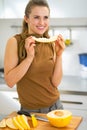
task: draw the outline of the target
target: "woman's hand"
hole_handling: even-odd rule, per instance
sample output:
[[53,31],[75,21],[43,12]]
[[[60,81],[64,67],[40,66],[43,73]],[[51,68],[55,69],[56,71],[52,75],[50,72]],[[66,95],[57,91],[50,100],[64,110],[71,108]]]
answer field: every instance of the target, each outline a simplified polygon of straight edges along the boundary
[[63,52],[65,48],[64,39],[61,34],[59,34],[57,39],[55,43],[56,53],[57,56],[61,55]]
[[32,36],[31,36],[25,39],[25,47],[27,54],[27,58],[31,58],[33,60],[35,53],[35,48],[34,50],[35,43],[34,38],[33,40]]

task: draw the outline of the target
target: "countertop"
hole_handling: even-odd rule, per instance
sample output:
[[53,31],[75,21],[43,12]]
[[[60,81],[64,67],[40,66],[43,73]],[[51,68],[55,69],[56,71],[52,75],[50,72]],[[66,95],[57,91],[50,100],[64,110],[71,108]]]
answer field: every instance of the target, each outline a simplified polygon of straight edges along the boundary
[[[64,109],[68,109],[74,114],[72,115],[82,116],[83,118],[82,122],[81,123],[78,128],[78,130],[87,130],[87,79],[84,79],[80,77],[76,76],[63,76],[62,81],[59,86],[58,88],[60,92],[60,96],[62,103],[63,101]],[[17,96],[16,90],[16,86],[13,86],[15,87],[10,89],[5,83],[4,78],[0,78],[0,91],[2,91],[7,94],[9,95],[10,92],[11,96],[13,96],[13,98],[16,98]],[[0,115],[3,116],[5,115]]]
[[83,93],[81,94],[87,95],[87,79],[81,78],[83,77],[75,76],[63,76],[62,80],[58,88],[61,92],[72,92],[73,94],[73,91],[75,95],[75,93],[78,94],[76,93],[80,94]]
[[[82,120],[77,129],[78,130],[87,130],[87,111],[83,111],[79,110],[80,111],[76,110],[69,110],[72,112],[73,116],[78,116],[82,117]],[[0,115],[1,119],[2,119],[7,115],[4,116]],[[70,128],[70,130],[71,130],[71,129]]]
[[80,124],[77,129],[78,130],[87,130],[87,110],[81,111],[83,110],[70,109],[70,110],[73,114],[73,115],[77,116],[75,115],[80,116],[82,116],[82,120]]

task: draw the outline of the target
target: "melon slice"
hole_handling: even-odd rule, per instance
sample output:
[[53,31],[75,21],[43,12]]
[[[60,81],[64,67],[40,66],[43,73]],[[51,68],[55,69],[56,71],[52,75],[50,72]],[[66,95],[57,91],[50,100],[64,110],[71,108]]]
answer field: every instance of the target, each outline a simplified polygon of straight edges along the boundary
[[4,119],[0,121],[0,128],[2,128],[6,127],[6,120]]
[[16,128],[13,122],[13,119],[12,118],[8,118],[7,120],[6,118],[6,124],[9,128],[14,129],[18,129],[17,126]]
[[49,38],[37,38],[33,36],[33,39],[38,42],[49,43],[53,42],[57,40],[57,36],[53,36]]
[[24,115],[20,115],[20,119],[22,123],[25,127],[24,128],[26,127],[26,129],[30,130],[30,126],[28,122],[27,117]]
[[38,122],[34,114],[31,115],[32,123],[34,128],[38,126]]
[[22,125],[18,122],[17,117],[13,117],[13,122],[16,128],[20,130],[24,130],[23,126],[20,126]]

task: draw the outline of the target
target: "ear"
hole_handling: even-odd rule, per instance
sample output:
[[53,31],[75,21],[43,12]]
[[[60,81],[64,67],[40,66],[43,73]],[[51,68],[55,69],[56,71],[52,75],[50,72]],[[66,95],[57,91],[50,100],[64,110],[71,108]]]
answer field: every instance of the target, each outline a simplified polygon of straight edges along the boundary
[[24,18],[24,19],[27,24],[29,20],[30,19],[25,16],[24,17]]

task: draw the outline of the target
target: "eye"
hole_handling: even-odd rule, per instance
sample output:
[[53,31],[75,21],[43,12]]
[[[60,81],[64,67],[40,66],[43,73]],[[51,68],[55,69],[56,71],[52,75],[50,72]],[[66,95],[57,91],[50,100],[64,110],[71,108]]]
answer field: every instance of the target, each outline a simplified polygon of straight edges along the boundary
[[39,19],[39,16],[34,16],[34,19]]
[[49,17],[48,16],[44,16],[44,19],[48,19]]

